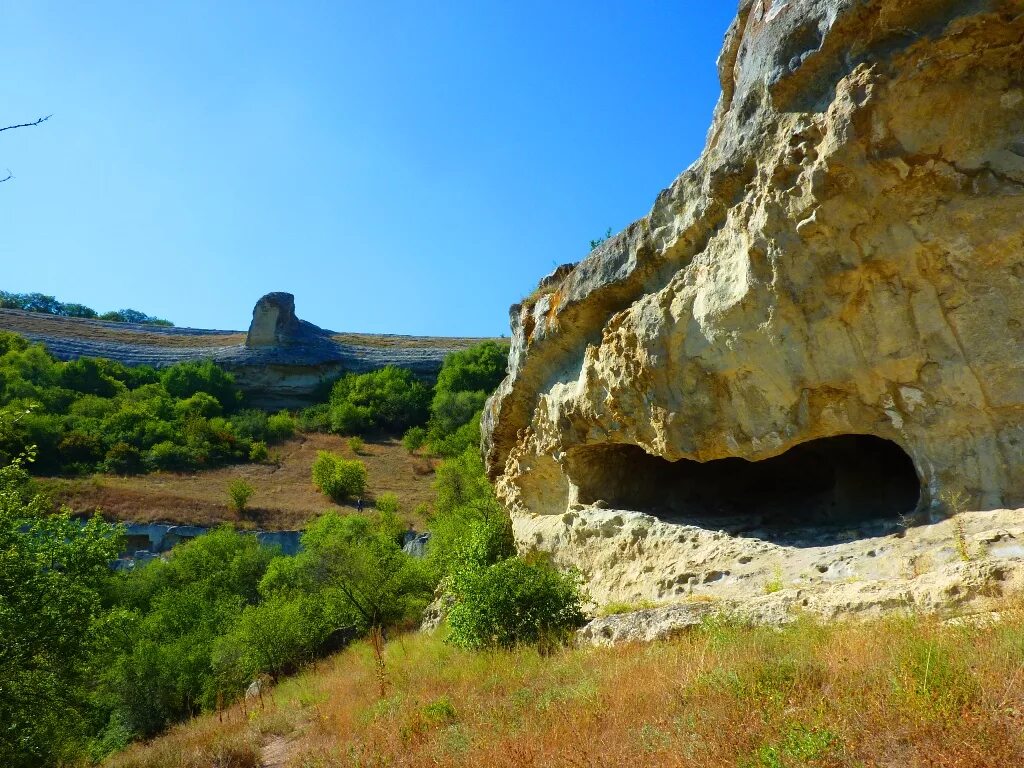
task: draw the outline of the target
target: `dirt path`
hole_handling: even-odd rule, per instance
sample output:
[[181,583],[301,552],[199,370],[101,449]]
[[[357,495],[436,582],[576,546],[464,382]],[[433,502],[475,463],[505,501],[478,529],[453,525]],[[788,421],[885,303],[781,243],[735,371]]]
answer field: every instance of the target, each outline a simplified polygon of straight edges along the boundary
[[261,750],[260,764],[261,768],[284,768],[290,755],[292,742],[282,736],[272,736],[263,746]]

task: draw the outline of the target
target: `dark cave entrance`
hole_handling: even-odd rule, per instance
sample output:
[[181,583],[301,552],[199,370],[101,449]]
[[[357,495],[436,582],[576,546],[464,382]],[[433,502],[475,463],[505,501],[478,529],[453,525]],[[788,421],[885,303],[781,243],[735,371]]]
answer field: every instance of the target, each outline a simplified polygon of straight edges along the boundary
[[635,445],[590,446],[577,450],[570,459],[570,475],[578,488],[578,501],[588,505],[603,499],[611,508],[646,512],[664,518],[739,532],[761,528],[772,530],[814,527],[853,527],[872,522],[902,521],[917,509],[921,488],[912,460],[896,443],[870,435],[843,435],[801,443],[781,455],[760,461],[731,458],[702,462],[683,460],[671,462],[649,454]]

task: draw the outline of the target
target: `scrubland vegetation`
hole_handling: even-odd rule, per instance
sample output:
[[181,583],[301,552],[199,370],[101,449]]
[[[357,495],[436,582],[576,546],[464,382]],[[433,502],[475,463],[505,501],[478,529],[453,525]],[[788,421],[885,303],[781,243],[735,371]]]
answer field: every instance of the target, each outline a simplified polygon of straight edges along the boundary
[[290,436],[295,430],[294,419],[286,412],[270,415],[256,410],[240,410],[241,398],[231,375],[209,361],[181,363],[160,371],[145,366],[129,367],[110,360],[85,358],[69,362],[57,361],[39,344],[30,344],[16,334],[0,333],[0,462],[8,462],[31,446],[36,447],[36,459],[30,468],[37,473],[81,474],[95,471],[128,474],[157,470],[181,471],[249,460],[257,443],[272,443]]
[[[503,373],[505,350],[490,343],[450,356],[433,391],[394,368],[345,378],[333,387],[328,402],[293,416],[241,409],[230,377],[209,364],[177,366],[160,373],[98,361],[59,363],[14,337],[3,337],[0,376],[4,460],[0,478],[0,749],[4,765],[221,766],[454,765],[849,766],[892,765],[1016,765],[1024,759],[1024,610],[1010,605],[998,624],[952,625],[921,617],[824,626],[803,619],[782,630],[749,627],[720,617],[667,643],[606,649],[573,648],[573,632],[584,620],[585,585],[537,557],[516,555],[509,520],[495,499],[478,452],[480,407]],[[226,526],[174,549],[170,557],[122,574],[107,568],[120,546],[118,530],[96,519],[85,525],[53,511],[25,469],[49,462],[65,473],[74,465],[60,447],[69,433],[115,436],[139,453],[141,469],[155,468],[145,436],[167,424],[185,436],[177,445],[204,462],[265,459],[266,448],[298,427],[372,437],[403,431],[406,450],[444,458],[435,469],[433,502],[423,511],[432,534],[424,559],[401,550],[408,514],[394,494],[376,493],[363,515],[324,512],[307,525],[300,555],[285,557]],[[306,477],[329,497],[346,498],[369,491],[364,464],[380,449],[364,441],[333,438],[351,457],[332,450],[307,459]],[[242,480],[220,486],[220,501],[244,512],[256,492]],[[415,632],[427,604],[440,596],[448,617],[434,636]],[[219,455],[194,435],[220,431],[237,452]],[[243,697],[253,681],[261,681],[258,697]],[[116,426],[132,423],[140,429],[126,436]],[[50,439],[42,423],[63,437]]]
[[[396,368],[345,378],[334,387],[328,413],[357,414],[370,431],[421,426],[440,450],[464,449],[439,467],[435,502],[429,512],[434,533],[426,558],[415,558],[401,550],[405,529],[397,496],[381,493],[366,515],[321,514],[303,533],[301,554],[284,557],[226,526],[176,548],[170,556],[127,573],[113,574],[107,565],[120,549],[119,530],[96,520],[84,526],[49,510],[50,501],[35,488],[25,468],[41,462],[67,473],[67,456],[60,452],[69,435],[89,435],[138,450],[141,468],[166,468],[153,458],[160,443],[145,435],[182,433],[183,441],[168,444],[201,463],[255,458],[294,429],[291,415],[241,410],[231,377],[210,363],[177,365],[159,373],[96,359],[62,364],[10,334],[2,357],[5,451],[2,528],[13,573],[46,575],[24,581],[14,616],[0,610],[0,635],[11,647],[0,653],[0,751],[13,766],[79,764],[99,759],[140,737],[154,736],[178,721],[231,705],[255,679],[279,679],[365,635],[375,637],[379,660],[388,636],[417,625],[424,608],[441,590],[452,607],[451,643],[468,648],[507,647],[533,643],[550,651],[583,620],[577,581],[540,562],[516,558],[508,520],[495,501],[477,453],[479,413],[486,391],[472,389],[500,379],[505,359],[490,344],[446,363],[443,382],[434,393]],[[321,452],[310,470],[314,484],[335,500],[363,493],[367,475],[362,461]],[[244,513],[255,489],[240,478],[221,492],[237,513]],[[40,601],[54,589],[66,589],[73,599],[49,608]],[[232,452],[215,453],[213,442],[193,439],[214,432]],[[46,645],[57,631],[65,631],[58,654]],[[127,438],[115,429],[125,420],[139,429]],[[80,472],[92,467],[84,460],[74,465]],[[61,694],[40,697],[40,689]]]
[[824,626],[803,620],[781,631],[714,620],[669,642],[602,649],[566,648],[544,655],[529,647],[468,652],[445,641],[442,636],[406,635],[389,642],[384,655],[386,694],[379,697],[376,660],[369,644],[362,642],[265,692],[263,701],[202,717],[149,744],[131,748],[110,763],[119,768],[161,768],[216,765],[259,766],[262,745],[278,742],[287,758],[281,765],[308,767],[381,765],[438,766],[670,766],[764,768],[887,766],[1013,766],[1024,762],[1024,613],[1013,609],[997,624],[952,626],[919,616]]

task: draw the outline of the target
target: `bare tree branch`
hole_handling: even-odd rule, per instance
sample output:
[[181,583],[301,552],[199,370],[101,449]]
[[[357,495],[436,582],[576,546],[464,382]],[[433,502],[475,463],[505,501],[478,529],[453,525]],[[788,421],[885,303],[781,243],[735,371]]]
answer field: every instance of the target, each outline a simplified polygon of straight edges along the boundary
[[11,173],[9,169],[7,169],[6,174],[7,174],[4,178],[0,179],[0,183],[6,182],[12,178],[13,178],[13,174]]
[[4,127],[0,127],[0,132],[18,128],[29,127],[36,126],[50,119],[52,114],[40,118],[33,122],[21,124],[11,125]]

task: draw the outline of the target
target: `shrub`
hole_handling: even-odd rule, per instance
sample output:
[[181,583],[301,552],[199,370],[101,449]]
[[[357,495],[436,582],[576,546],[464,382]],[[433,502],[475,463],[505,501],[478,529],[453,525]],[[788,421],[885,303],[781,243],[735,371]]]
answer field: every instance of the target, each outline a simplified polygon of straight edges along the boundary
[[397,516],[400,510],[400,505],[397,495],[393,493],[383,493],[376,498],[374,505],[377,510],[382,513],[388,515]]
[[254,489],[249,483],[239,477],[228,486],[229,506],[231,509],[239,514],[243,514],[246,510],[248,502],[254,493]]
[[170,441],[164,441],[154,445],[147,453],[145,459],[146,464],[158,470],[169,471],[182,471],[187,469],[193,464],[194,458],[187,448],[176,444]]
[[410,454],[415,452],[423,446],[427,438],[427,430],[422,426],[415,426],[407,430],[402,439],[403,445]]
[[267,418],[267,439],[272,442],[278,442],[292,437],[296,428],[296,424],[295,420],[288,411],[284,410],[272,415]]
[[456,601],[448,615],[452,642],[463,647],[478,648],[493,646],[508,648],[521,644],[540,644],[543,649],[565,641],[574,630],[585,623],[577,576],[562,573],[544,563],[531,563],[518,556],[487,566],[466,562],[452,574],[451,591]]
[[330,430],[331,426],[331,416],[330,405],[327,403],[323,403],[309,407],[299,412],[297,420],[298,428],[305,432],[325,432]]
[[429,415],[430,392],[409,370],[388,366],[382,369],[363,374],[346,374],[334,384],[330,396],[332,430],[342,433],[365,433],[372,430],[402,431],[413,425],[424,423]]
[[352,497],[359,496],[364,492],[367,475],[365,465],[360,460],[348,460],[325,451],[320,451],[312,467],[312,477],[314,485],[321,491],[336,501],[341,501]]
[[231,410],[241,401],[241,395],[234,385],[234,377],[207,359],[201,362],[188,361],[175,364],[162,372],[160,379],[165,389],[171,396],[182,399],[188,398],[199,392],[204,392],[216,398],[226,410]]
[[142,455],[138,449],[124,442],[116,442],[106,453],[101,469],[105,472],[124,475],[132,475],[144,470]]
[[252,680],[264,672],[276,679],[281,675],[295,671],[301,663],[313,659],[329,634],[331,629],[318,595],[289,595],[277,594],[256,605],[247,606],[230,632],[215,641],[212,652],[212,668],[221,689],[230,694],[240,694]]
[[479,443],[479,416],[487,397],[497,386],[505,375],[507,367],[508,345],[489,341],[447,356],[439,374],[430,408],[430,418],[427,429],[427,441],[432,452],[442,456],[457,456],[468,447]]
[[269,456],[267,444],[263,440],[259,440],[252,443],[249,453],[249,457],[250,461],[259,463],[266,462]]
[[363,453],[365,447],[365,443],[363,439],[357,436],[348,438],[347,443],[350,451],[354,454],[358,455]]

